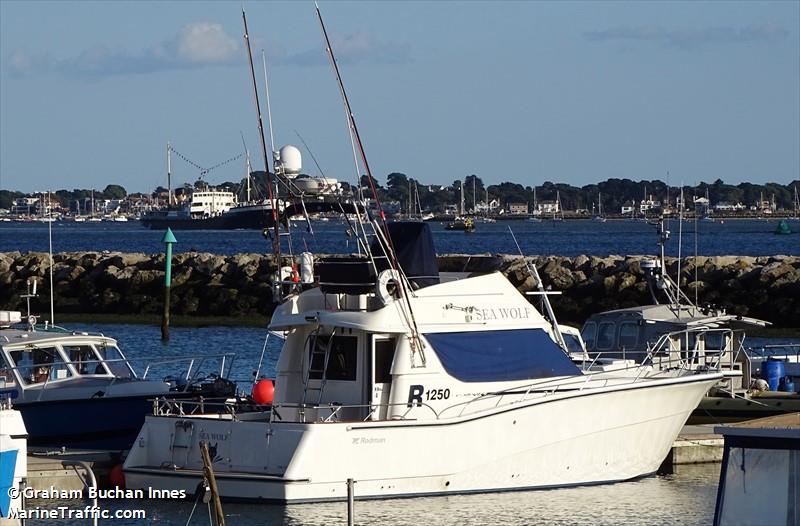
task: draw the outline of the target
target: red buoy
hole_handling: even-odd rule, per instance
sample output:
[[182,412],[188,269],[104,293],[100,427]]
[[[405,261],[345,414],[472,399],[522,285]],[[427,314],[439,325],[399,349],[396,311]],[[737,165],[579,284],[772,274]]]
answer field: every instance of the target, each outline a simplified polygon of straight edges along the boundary
[[111,486],[117,488],[121,489],[125,489],[125,481],[123,469],[123,464],[117,464],[109,471],[109,481]]
[[257,381],[253,387],[252,394],[252,398],[257,404],[264,405],[272,404],[273,400],[275,386],[274,384],[274,380],[270,379],[262,379]]

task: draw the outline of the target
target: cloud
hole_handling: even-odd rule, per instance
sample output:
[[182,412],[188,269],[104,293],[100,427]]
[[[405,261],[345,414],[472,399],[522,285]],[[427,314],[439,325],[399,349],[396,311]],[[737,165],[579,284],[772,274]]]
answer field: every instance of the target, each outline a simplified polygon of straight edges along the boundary
[[243,60],[238,40],[226,34],[221,24],[208,22],[198,22],[187,25],[174,37],[134,53],[121,48],[104,45],[95,45],[80,52],[77,56],[57,59],[47,54],[32,54],[19,50],[14,50],[8,55],[7,66],[9,73],[15,76],[25,76],[41,73],[56,73],[67,77],[98,78],[128,74],[142,74],[175,69],[193,69],[211,66],[227,65]]
[[695,29],[669,30],[659,26],[619,27],[598,31],[584,32],[583,37],[592,42],[623,41],[649,41],[658,42],[668,46],[684,49],[693,49],[712,44],[731,44],[753,42],[761,42],[768,43],[783,40],[788,35],[788,31],[783,27],[777,24],[767,23],[736,27],[723,26]]
[[[381,42],[372,35],[365,32],[357,32],[347,35],[332,35],[331,40],[334,54],[338,63],[343,64],[355,64],[359,63],[376,64],[399,64],[411,62],[411,50],[409,45],[391,42]],[[312,66],[327,65],[328,60],[322,43],[318,48],[294,54],[287,53],[277,58],[280,63],[297,66]]]

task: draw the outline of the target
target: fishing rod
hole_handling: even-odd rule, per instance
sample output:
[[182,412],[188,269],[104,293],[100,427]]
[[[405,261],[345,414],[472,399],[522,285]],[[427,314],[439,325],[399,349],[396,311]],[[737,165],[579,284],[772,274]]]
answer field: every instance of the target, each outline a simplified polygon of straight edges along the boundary
[[[412,332],[410,342],[412,354],[418,350],[424,367],[426,361],[423,346],[419,338],[419,331],[410,300],[410,286],[406,279],[402,278],[404,274],[399,264],[393,244],[384,212],[382,208],[360,136],[333,50],[320,10],[319,6],[315,1],[315,9],[326,45],[326,51],[336,78],[347,116],[351,135],[355,140],[368,180],[372,194],[377,206],[379,219],[385,235],[382,240],[383,251],[389,260],[390,266],[402,277],[397,281],[404,301],[408,310],[407,321]],[[400,309],[403,313],[405,318],[405,309]],[[375,234],[381,234],[378,229]]]

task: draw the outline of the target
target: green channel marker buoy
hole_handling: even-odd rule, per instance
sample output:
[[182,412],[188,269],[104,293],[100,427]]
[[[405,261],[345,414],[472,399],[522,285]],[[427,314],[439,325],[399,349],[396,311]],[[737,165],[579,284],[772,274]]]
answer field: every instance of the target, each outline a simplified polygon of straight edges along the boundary
[[791,234],[791,230],[786,220],[781,220],[778,225],[774,233],[778,235],[782,235]]
[[164,307],[161,326],[161,335],[162,341],[167,341],[170,339],[169,330],[170,297],[171,285],[172,245],[178,241],[168,226],[162,241],[166,246],[165,263],[165,278],[164,301]]

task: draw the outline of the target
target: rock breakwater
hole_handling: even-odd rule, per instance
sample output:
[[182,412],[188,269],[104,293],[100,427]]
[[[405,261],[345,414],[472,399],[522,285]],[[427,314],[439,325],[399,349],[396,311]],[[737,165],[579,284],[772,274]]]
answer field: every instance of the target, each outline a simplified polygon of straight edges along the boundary
[[[579,323],[595,312],[650,303],[650,296],[641,266],[642,256],[578,257],[538,256],[533,257],[444,255],[439,257],[440,271],[485,271],[498,267],[520,291],[534,290],[537,284],[526,268],[526,263],[537,267],[545,287],[563,294],[551,298],[559,320]],[[719,305],[732,313],[762,318],[780,327],[800,328],[800,256],[719,256],[686,258],[680,262],[681,285],[691,299],[697,297],[698,303]],[[107,313],[124,314],[157,314],[161,313],[164,276],[164,256],[129,253],[89,253],[55,253],[53,269],[55,312],[79,314]],[[269,276],[275,270],[272,256],[258,254],[216,255],[204,253],[180,253],[173,259],[172,312],[177,315],[200,316],[243,316],[269,314],[273,308]],[[31,307],[40,313],[49,311],[49,257],[46,253],[0,253],[0,309],[22,310],[29,277],[38,279],[40,296]],[[668,272],[674,277],[678,271],[678,261],[673,258],[667,261]]]

